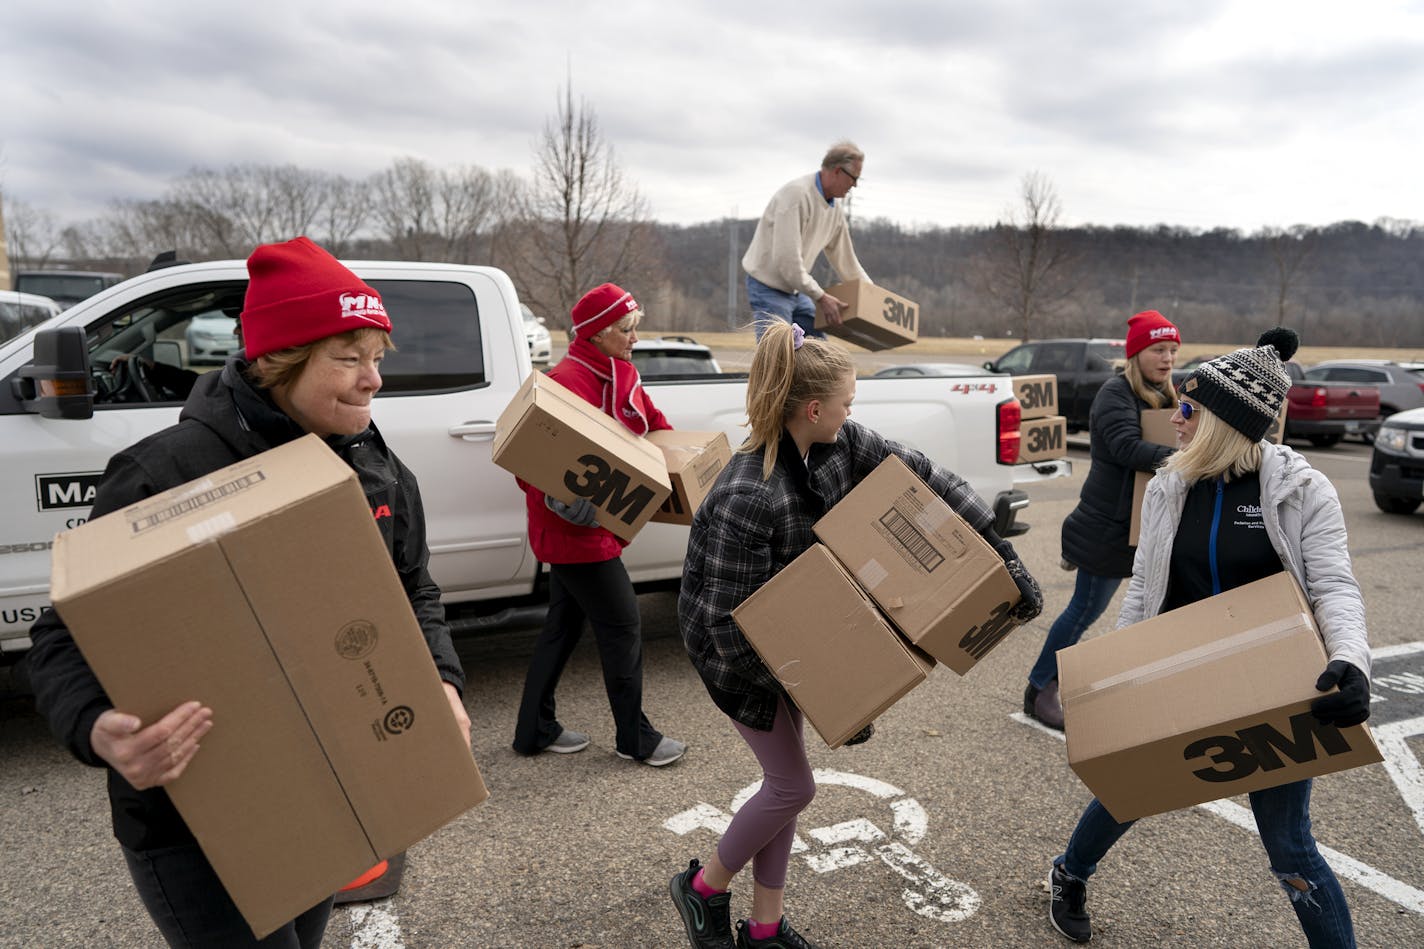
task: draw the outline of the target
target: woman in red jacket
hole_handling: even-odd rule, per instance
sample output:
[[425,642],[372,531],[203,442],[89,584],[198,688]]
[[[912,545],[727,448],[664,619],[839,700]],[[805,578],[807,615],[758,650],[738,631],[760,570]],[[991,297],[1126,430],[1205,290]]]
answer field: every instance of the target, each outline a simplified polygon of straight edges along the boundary
[[[531,756],[542,751],[573,754],[588,746],[589,736],[564,728],[556,718],[554,693],[563,670],[582,633],[585,617],[594,630],[616,729],[617,755],[661,767],[682,757],[687,745],[657,732],[642,710],[641,622],[636,596],[620,555],[626,542],[596,524],[594,508],[586,498],[567,505],[520,481],[526,493],[530,541],[535,555],[550,567],[549,611],[526,677],[513,743],[514,751]],[[567,354],[547,375],[619,421],[637,436],[672,427],[643,391],[637,371],[630,359],[642,310],[630,293],[609,282],[586,293],[571,310],[573,336]]]

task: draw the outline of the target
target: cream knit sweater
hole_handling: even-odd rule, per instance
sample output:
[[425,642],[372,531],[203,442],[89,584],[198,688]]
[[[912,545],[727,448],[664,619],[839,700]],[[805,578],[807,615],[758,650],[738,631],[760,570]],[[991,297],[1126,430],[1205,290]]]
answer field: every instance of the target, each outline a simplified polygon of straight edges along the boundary
[[786,292],[801,292],[817,301],[825,293],[808,271],[823,250],[840,280],[870,279],[854,253],[846,220],[840,202],[830,205],[818,189],[815,173],[792,180],[776,192],[763,213],[742,263],[748,274],[767,286]]

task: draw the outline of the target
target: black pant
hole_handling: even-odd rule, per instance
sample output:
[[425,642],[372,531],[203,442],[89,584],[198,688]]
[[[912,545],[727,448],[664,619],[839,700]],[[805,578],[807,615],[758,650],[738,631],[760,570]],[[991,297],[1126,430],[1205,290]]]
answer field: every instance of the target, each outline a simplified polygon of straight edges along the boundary
[[121,848],[138,893],[167,944],[178,949],[238,949],[242,947],[261,947],[265,949],[319,949],[333,905],[331,896],[259,942],[198,846],[188,845],[137,851]]
[[513,742],[516,752],[535,755],[554,741],[564,729],[556,718],[554,693],[560,677],[583,632],[585,618],[592,625],[600,656],[604,681],[616,727],[616,748],[620,753],[642,760],[654,751],[662,737],[642,712],[642,668],[641,623],[636,595],[620,557],[598,563],[550,564],[549,610],[527,674]]

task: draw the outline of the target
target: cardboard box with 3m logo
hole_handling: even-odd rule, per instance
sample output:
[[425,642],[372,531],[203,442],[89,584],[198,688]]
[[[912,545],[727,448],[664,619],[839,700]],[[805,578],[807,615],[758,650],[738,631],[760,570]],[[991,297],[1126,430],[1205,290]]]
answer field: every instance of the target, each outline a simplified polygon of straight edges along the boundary
[[672,490],[664,453],[645,438],[634,435],[625,426],[552,379],[532,372],[497,420],[491,455],[495,463],[552,497],[567,504],[586,497],[596,510],[598,524],[627,542],[657,513]]
[[1308,603],[1290,573],[1283,572],[1058,651],[1057,655],[1070,766],[1117,820],[1124,821],[1380,761],[1381,755],[1365,725],[1339,728],[1318,722],[1308,709],[1318,694],[1313,685],[1328,661]]

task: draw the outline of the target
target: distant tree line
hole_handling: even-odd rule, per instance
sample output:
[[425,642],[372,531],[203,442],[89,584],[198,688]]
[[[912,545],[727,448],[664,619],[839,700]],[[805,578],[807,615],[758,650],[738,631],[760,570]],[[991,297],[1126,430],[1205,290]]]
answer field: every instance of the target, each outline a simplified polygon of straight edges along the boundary
[[[155,200],[118,200],[96,220],[60,225],[49,213],[6,194],[4,214],[11,269],[61,266],[137,273],[158,251],[174,249],[186,260],[244,258],[256,244],[306,234],[342,257],[491,264],[509,271],[522,298],[558,329],[577,295],[605,279],[628,284],[649,311],[648,328],[661,332],[724,329],[748,322],[740,260],[756,220],[724,220],[685,226],[655,223],[637,190],[624,180],[591,110],[565,89],[538,145],[531,177],[469,165],[442,168],[408,157],[363,180],[298,167],[245,164],[186,172]],[[1178,324],[1189,341],[1239,343],[1280,322],[1295,327],[1312,346],[1424,347],[1424,223],[1388,219],[1246,233],[1228,228],[1203,231],[1174,227],[1060,227],[1057,200],[1046,178],[1025,177],[1021,204],[993,226],[909,229],[887,220],[852,221],[856,252],[876,282],[919,303],[921,336],[1123,336],[1127,317],[1140,309],[1157,308]],[[834,280],[823,258],[815,273],[823,284]]]

